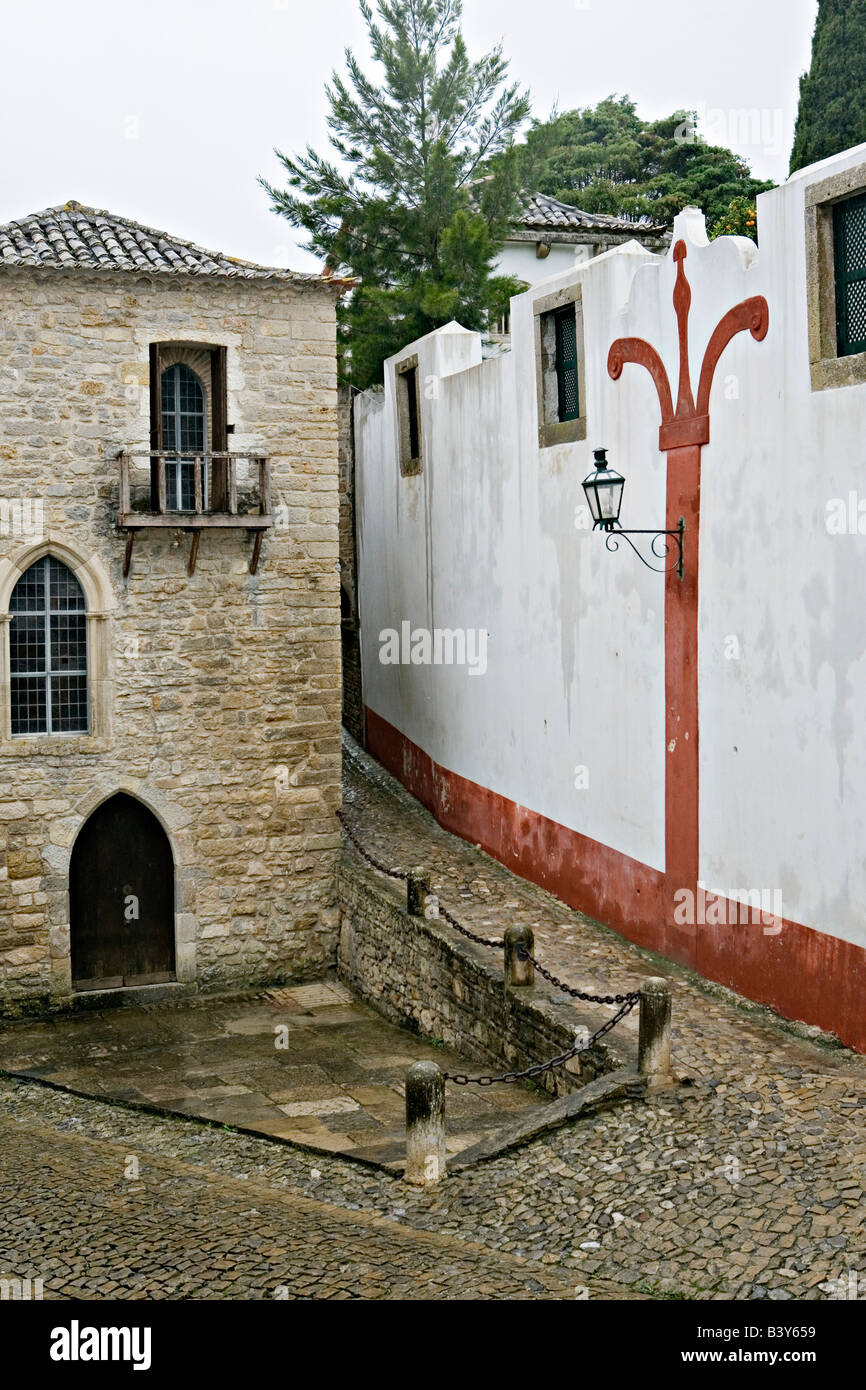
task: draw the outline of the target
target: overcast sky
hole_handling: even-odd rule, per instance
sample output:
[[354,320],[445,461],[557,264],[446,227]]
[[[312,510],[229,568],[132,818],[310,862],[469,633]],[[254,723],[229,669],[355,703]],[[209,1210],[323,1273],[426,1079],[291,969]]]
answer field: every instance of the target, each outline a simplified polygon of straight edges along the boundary
[[[146,0],[136,6],[109,0],[2,0],[0,223],[71,199],[120,213],[224,252],[271,264],[316,268],[295,230],[272,214],[256,174],[279,180],[273,146],[289,151],[326,146],[324,84],[350,44],[369,68],[363,23],[355,0]],[[800,73],[808,66],[816,0],[465,0],[464,30],[472,57],[501,39],[515,77],[530,88],[536,115],[593,104],[610,93],[629,93],[646,119],[680,108],[698,108],[709,138],[739,150],[759,176],[782,180],[787,172]]]

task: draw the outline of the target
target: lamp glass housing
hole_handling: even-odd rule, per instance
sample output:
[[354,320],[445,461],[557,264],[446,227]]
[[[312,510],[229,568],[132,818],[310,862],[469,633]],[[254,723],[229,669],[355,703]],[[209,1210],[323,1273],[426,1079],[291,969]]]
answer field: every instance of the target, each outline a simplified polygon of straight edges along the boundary
[[590,508],[595,528],[613,529],[618,522],[622,501],[625,479],[608,465],[606,448],[594,449],[595,471],[584,480],[582,485]]

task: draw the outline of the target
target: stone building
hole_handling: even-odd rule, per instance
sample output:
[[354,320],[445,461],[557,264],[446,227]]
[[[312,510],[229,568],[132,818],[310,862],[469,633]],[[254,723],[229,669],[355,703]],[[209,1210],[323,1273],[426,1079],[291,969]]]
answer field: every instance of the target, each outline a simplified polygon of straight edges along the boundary
[[335,311],[340,282],[255,265],[217,254],[111,214],[69,203],[0,227],[0,1006],[7,1009],[68,1002],[73,995],[142,986],[210,987],[297,978],[320,968],[335,952],[334,874],[339,845],[340,679]]

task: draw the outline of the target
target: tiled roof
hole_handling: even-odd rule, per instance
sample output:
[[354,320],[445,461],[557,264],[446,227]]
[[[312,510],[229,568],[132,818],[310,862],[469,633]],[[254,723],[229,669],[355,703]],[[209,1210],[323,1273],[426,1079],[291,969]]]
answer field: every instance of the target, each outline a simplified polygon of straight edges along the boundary
[[590,213],[546,195],[538,193],[531,198],[522,216],[514,225],[528,230],[533,229],[556,231],[598,231],[661,235],[667,230],[665,226],[651,223],[646,217],[633,221],[604,214]]
[[214,252],[120,216],[71,202],[0,225],[0,268],[43,268],[55,270],[80,269],[165,274],[186,274],[251,279],[275,279],[327,283],[328,277],[262,266]]

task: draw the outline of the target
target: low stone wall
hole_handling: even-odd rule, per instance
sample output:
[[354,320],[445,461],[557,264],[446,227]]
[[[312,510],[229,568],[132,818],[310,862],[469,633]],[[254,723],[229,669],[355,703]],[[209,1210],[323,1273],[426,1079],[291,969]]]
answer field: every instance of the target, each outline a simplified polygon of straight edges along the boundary
[[[406,910],[405,885],[393,883],[364,865],[352,848],[345,849],[339,876],[340,932],[337,970],[345,983],[391,1021],[442,1043],[488,1070],[519,1070],[568,1050],[575,1042],[575,1033],[583,1021],[573,1002],[543,986],[505,987],[502,952],[470,943],[439,919],[410,916]],[[631,1041],[615,1031],[587,1052],[537,1079],[551,1094],[562,1095],[575,1090],[603,1074],[636,1063]]]

